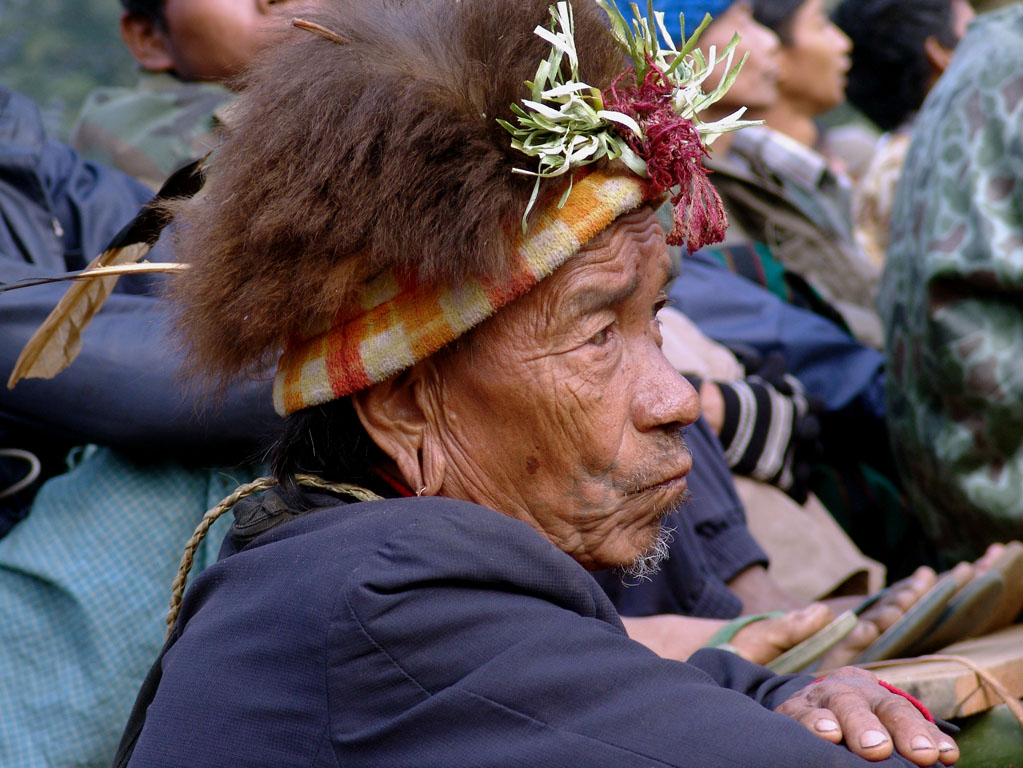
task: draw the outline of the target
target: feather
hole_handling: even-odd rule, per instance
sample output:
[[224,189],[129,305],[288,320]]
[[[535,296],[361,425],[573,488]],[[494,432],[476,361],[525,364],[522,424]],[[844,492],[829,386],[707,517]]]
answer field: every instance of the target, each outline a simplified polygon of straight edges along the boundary
[[181,272],[189,268],[188,264],[173,262],[154,262],[142,261],[137,263],[91,268],[61,274],[44,278],[28,279],[9,284],[0,283],[0,293],[35,286],[77,280],[85,280],[109,276],[119,276],[129,274],[164,273],[176,273]]
[[0,291],[63,280],[71,280],[75,282],[22,350],[7,383],[8,390],[12,388],[23,378],[52,378],[71,364],[81,349],[81,334],[112,293],[119,275],[132,272],[180,272],[188,267],[183,264],[137,264],[158,239],[168,220],[162,206],[167,199],[193,196],[201,189],[204,179],[204,157],[184,167],[170,176],[153,200],[142,208],[138,215],[116,235],[110,245],[82,271],[51,278],[2,287]]
[[325,39],[340,45],[348,45],[351,41],[342,37],[335,32],[319,24],[303,19],[296,18],[292,20],[292,25],[297,28],[303,29],[314,33]]
[[[116,282],[115,274],[75,282],[22,350],[7,383],[9,390],[22,378],[51,378],[72,363],[81,348],[81,333],[106,301]],[[86,272],[98,267],[105,267],[134,262],[148,251],[148,245],[137,243],[125,247],[104,251],[87,267]]]

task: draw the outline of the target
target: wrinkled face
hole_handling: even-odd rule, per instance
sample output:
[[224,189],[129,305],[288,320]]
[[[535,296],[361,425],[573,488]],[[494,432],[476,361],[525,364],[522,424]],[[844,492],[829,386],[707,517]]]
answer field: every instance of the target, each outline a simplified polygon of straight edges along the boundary
[[447,466],[442,495],[474,501],[527,522],[589,569],[629,566],[658,540],[661,519],[684,495],[691,460],[680,431],[699,416],[699,399],[691,386],[671,366],[660,351],[661,338],[656,313],[665,302],[664,287],[671,271],[662,229],[652,211],[647,206],[617,220],[610,228],[531,292],[500,311],[439,364],[438,385],[443,391],[443,423],[439,427]]
[[834,108],[845,101],[846,74],[850,67],[851,40],[827,17],[820,0],[806,0],[791,18],[789,30],[790,43],[782,46],[780,90],[784,98],[794,103],[806,105],[807,111],[816,114]]
[[305,0],[166,0],[164,11],[167,39],[176,74],[185,81],[221,81],[239,74],[259,51],[273,39],[274,34],[283,28],[298,10],[308,8],[311,3]]
[[[780,43],[774,32],[756,22],[749,3],[741,1],[732,4],[727,10],[716,18],[700,37],[700,47],[706,54],[713,44],[720,53],[736,33],[742,38],[736,49],[734,62],[738,62],[746,52],[749,57],[731,89],[716,106],[716,110],[729,113],[743,106],[747,107],[754,113],[767,109],[774,105],[778,94],[779,62],[778,58]],[[719,65],[704,86],[709,90],[717,86],[725,72],[723,65]]]

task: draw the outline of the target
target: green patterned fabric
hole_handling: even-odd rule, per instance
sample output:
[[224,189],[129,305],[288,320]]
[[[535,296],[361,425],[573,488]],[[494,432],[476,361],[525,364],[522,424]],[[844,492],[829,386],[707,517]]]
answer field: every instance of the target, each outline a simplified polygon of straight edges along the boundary
[[[185,544],[206,510],[258,474],[253,467],[225,471],[191,468],[175,462],[140,462],[107,448],[92,448],[74,469],[45,483],[36,498],[30,516],[0,541],[0,737],[0,765],[24,768],[58,766],[109,767],[142,680],[163,644],[171,587]],[[197,552],[192,578],[215,561],[223,538],[229,528],[231,515],[215,524]]]
[[231,102],[232,93],[221,85],[210,83],[186,83],[170,75],[143,72],[136,88],[102,88],[92,93],[83,108],[71,139],[72,145],[85,159],[118,168],[155,190],[173,171],[209,152],[216,144],[215,130],[219,121],[214,113]]
[[929,535],[949,558],[975,558],[990,541],[1023,538],[1023,5],[1018,4],[977,20],[958,49],[953,63],[928,98],[919,116],[894,209],[892,238],[879,302],[887,334],[889,420],[895,449],[911,500],[923,519]]

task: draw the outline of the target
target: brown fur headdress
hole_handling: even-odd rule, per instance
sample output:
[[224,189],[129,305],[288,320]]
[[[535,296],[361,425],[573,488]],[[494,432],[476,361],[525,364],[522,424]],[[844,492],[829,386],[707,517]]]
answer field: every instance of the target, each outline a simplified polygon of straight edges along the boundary
[[[204,192],[198,199],[175,204],[177,257],[193,267],[174,279],[171,292],[177,306],[177,325],[189,349],[193,370],[220,380],[266,365],[286,344],[354,300],[360,287],[386,268],[416,274],[421,281],[456,280],[465,275],[500,275],[506,268],[511,233],[519,227],[534,181],[511,171],[525,163],[496,118],[511,119],[510,105],[529,95],[524,84],[550,49],[532,30],[548,22],[550,0],[377,0],[338,3],[308,18],[344,38],[344,45],[307,32],[294,32],[286,42],[266,54],[247,77],[222,148],[215,153]],[[575,35],[585,81],[596,87],[607,88],[626,64],[606,29],[607,19],[593,1],[575,2]],[[545,194],[561,194],[553,184]]]

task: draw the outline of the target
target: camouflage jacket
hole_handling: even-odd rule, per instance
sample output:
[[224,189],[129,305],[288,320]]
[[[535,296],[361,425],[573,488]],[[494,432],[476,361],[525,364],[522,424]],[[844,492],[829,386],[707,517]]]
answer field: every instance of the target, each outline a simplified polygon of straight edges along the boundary
[[103,88],[92,93],[84,106],[72,135],[72,145],[84,159],[118,168],[155,190],[176,169],[210,151],[216,144],[215,130],[219,121],[215,113],[230,102],[232,95],[225,87],[211,83],[185,83],[169,74],[143,72],[137,88]]
[[1018,4],[978,19],[958,49],[953,63],[930,94],[918,118],[893,212],[892,236],[879,302],[887,332],[889,421],[894,444],[911,497],[936,543],[951,557],[975,557],[990,541],[1023,538],[1023,5]]

